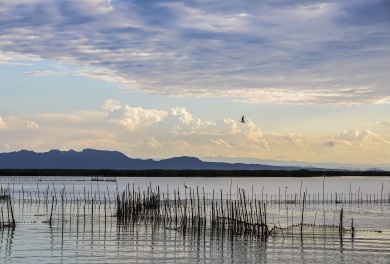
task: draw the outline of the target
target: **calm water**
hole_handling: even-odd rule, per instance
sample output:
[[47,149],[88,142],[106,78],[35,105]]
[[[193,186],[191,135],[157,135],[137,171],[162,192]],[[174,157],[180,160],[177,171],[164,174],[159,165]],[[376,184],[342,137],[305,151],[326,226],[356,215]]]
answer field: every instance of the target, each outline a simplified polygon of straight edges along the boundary
[[[390,178],[344,178],[237,178],[118,178],[116,182],[64,181],[20,181],[20,178],[1,178],[2,188],[8,187],[11,193],[16,223],[15,229],[7,228],[0,230],[0,263],[314,263],[390,263]],[[329,225],[337,224],[341,207],[344,211],[344,226],[350,226],[353,219],[356,230],[355,236],[347,235],[342,239],[337,235],[329,235],[318,237],[308,235],[302,238],[297,236],[270,236],[266,241],[251,237],[226,237],[208,234],[184,233],[171,229],[165,224],[140,223],[124,225],[118,224],[115,217],[116,209],[115,201],[117,193],[121,193],[128,186],[129,190],[143,191],[149,186],[158,187],[165,197],[179,191],[182,198],[189,189],[197,190],[210,200],[213,192],[222,193],[224,198],[236,199],[239,188],[244,189],[247,196],[267,203],[267,216],[271,224],[284,227],[300,222],[302,207],[299,201],[305,191],[307,199],[304,217],[305,224]],[[53,219],[51,227],[46,221],[49,219],[52,205],[51,200],[55,194],[58,202],[53,207]],[[297,204],[284,203],[297,199]],[[5,215],[6,205],[1,203],[2,209]],[[341,203],[334,204],[336,197]]]

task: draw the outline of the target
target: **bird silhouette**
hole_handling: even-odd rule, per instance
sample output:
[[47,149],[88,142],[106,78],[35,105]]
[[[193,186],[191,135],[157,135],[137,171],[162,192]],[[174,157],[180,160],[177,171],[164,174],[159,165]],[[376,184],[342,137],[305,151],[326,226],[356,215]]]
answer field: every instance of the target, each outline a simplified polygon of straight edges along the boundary
[[242,116],[241,123],[245,123],[244,116]]

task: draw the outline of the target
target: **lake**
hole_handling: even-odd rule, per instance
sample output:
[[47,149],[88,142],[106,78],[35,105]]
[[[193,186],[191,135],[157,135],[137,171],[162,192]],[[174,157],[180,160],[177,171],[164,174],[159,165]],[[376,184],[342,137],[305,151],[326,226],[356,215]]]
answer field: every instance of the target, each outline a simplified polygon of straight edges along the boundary
[[[0,251],[2,263],[314,263],[390,263],[390,177],[268,178],[117,178],[116,182],[102,181],[92,181],[87,177],[1,177],[1,189],[9,189],[16,227],[4,227],[0,229]],[[121,221],[118,217],[118,196],[140,197],[141,202],[152,191],[162,197],[163,204],[159,204],[159,212],[164,219],[156,221],[157,217],[138,217],[126,216],[131,220]],[[219,217],[231,218],[239,214],[241,220],[253,224],[244,230],[236,222],[235,229],[213,229],[210,219],[216,207],[221,205]],[[183,210],[201,216],[205,221],[201,228],[183,228],[172,219],[183,214]],[[263,237],[251,229],[255,220],[262,219],[258,215],[263,205],[268,225],[279,231]],[[2,218],[5,223],[9,220],[7,203],[3,198],[1,202]],[[345,230],[341,233],[335,231],[340,225],[341,211]],[[303,235],[299,231],[302,220],[302,212],[305,231]],[[195,203],[190,206],[191,197]]]

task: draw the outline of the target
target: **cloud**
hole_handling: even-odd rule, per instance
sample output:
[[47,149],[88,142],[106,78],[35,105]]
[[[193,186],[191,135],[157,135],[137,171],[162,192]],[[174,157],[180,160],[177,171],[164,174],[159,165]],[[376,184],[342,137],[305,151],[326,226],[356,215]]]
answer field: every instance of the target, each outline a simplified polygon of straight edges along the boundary
[[16,151],[22,149],[27,149],[37,151],[47,151],[54,148],[55,149],[67,150],[72,149],[77,150],[81,150],[85,148],[108,149],[113,149],[127,153],[131,152],[131,147],[130,145],[120,141],[113,132],[98,128],[86,127],[81,129],[76,127],[69,126],[63,127],[53,124],[50,126],[42,126],[38,129],[31,130],[20,126],[5,130],[2,135],[0,144],[5,141],[10,148],[6,150]]
[[121,108],[122,107],[120,102],[115,100],[109,99],[107,99],[103,105],[102,107],[103,109],[108,111],[111,112],[115,110],[117,110]]
[[390,120],[385,120],[387,121],[381,121],[366,123],[369,125],[377,125],[386,126],[384,127],[390,126]]
[[147,145],[153,148],[157,149],[162,147],[162,144],[157,141],[155,137],[150,137],[147,141]]
[[[63,0],[55,1],[42,0],[24,1],[19,0],[2,3],[0,22],[0,63],[24,63],[28,60],[42,59],[73,64],[81,68],[73,73],[79,76],[117,83],[126,89],[135,89],[159,95],[190,97],[228,97],[241,102],[252,103],[322,104],[339,105],[385,103],[390,102],[388,93],[389,73],[388,59],[390,50],[388,43],[389,5],[387,0],[364,0],[356,2],[329,0],[320,2],[312,0],[298,1],[260,1],[254,2],[224,1],[200,1],[192,0],[183,2],[167,1],[118,1],[96,0],[74,1]],[[5,53],[14,54],[17,58],[4,58]],[[35,75],[48,73],[36,71]]]
[[219,138],[220,139],[211,139],[210,142],[215,145],[220,146],[227,148],[231,148],[232,146],[232,144],[225,141],[224,140]]
[[[26,54],[20,54],[12,52],[4,52],[0,50],[0,65],[5,65],[24,66],[32,66],[31,62],[36,62],[40,60],[40,57],[36,55]],[[30,61],[27,64],[26,61]]]
[[[188,124],[192,121],[194,120],[191,114],[183,107],[176,107],[171,110],[169,114],[172,116],[176,116],[184,123]],[[196,123],[199,123],[199,120],[197,120]]]
[[344,9],[343,7],[344,14],[338,19],[343,23],[347,23],[352,25],[365,26],[385,24],[390,25],[390,20],[389,16],[390,10],[390,3],[385,0],[373,0],[371,1],[360,1],[353,3],[343,3]]
[[25,63],[20,63],[5,61],[1,61],[0,59],[0,65],[6,65],[21,66],[31,66],[31,64]]
[[56,72],[50,71],[27,71],[29,72],[24,72],[23,75],[40,76],[48,76],[59,75],[63,75],[63,73]]
[[6,149],[7,150],[11,149],[11,146],[8,144],[2,144],[1,150],[2,149]]
[[318,135],[298,133],[275,133],[267,134],[262,131],[260,126],[247,117],[245,125],[238,120],[227,117],[217,120],[206,120],[193,114],[188,108],[178,106],[167,111],[160,109],[148,109],[137,106],[124,105],[119,101],[108,99],[100,106],[102,110],[78,111],[70,113],[49,113],[30,116],[7,116],[7,122],[0,118],[1,137],[0,144],[8,144],[9,150],[32,149],[38,151],[44,151],[54,148],[65,150],[72,149],[79,150],[85,148],[114,149],[123,152],[131,157],[154,158],[164,158],[182,155],[201,157],[206,156],[248,157],[260,159],[313,162],[376,163],[389,163],[390,138],[386,135],[381,135],[369,130],[347,130],[331,135]]
[[0,129],[4,129],[7,128],[7,124],[6,123],[0,115]]
[[226,118],[215,122],[200,119],[195,117],[183,107],[177,107],[172,109],[167,117],[152,126],[150,130],[162,132],[157,136],[163,140],[158,141],[164,143],[166,141],[172,141],[172,137],[178,141],[182,140],[186,142],[190,142],[190,146],[186,149],[196,152],[197,147],[210,154],[217,155],[226,155],[226,147],[238,156],[244,150],[251,152],[268,151],[270,147],[260,128],[249,119],[243,124],[237,122],[230,118]]
[[48,113],[38,114],[33,117],[40,119],[40,123],[46,126],[54,125],[63,127],[79,125],[84,127],[89,125],[98,123],[107,116],[107,113],[100,111],[77,111],[70,113]]
[[329,147],[344,146],[352,146],[352,145],[349,141],[343,140],[328,139],[324,141],[324,145]]
[[96,70],[82,70],[76,71],[73,73],[75,76],[79,76],[84,77],[100,80],[102,81],[115,83],[123,85],[124,87],[135,88],[139,87],[138,81],[134,80],[130,80],[126,78],[120,76],[114,72],[106,69],[98,69]]
[[25,126],[30,129],[38,129],[39,127],[37,123],[33,121],[29,120],[26,120],[25,122]]
[[237,14],[233,13],[227,14],[223,12],[219,13],[210,12],[201,8],[197,7],[190,6],[183,3],[177,2],[162,3],[158,5],[167,8],[172,14],[173,12],[175,18],[181,22],[179,26],[186,29],[195,29],[200,31],[219,32],[238,32],[247,28],[245,26],[247,14],[239,13]]
[[104,119],[108,122],[114,123],[126,127],[130,131],[147,126],[161,121],[168,115],[167,112],[154,109],[145,109],[141,107],[131,107],[127,105],[121,106],[119,103],[112,100],[107,100],[103,107],[110,110],[109,115]]
[[336,134],[330,138],[325,141],[325,145],[330,146],[346,146],[373,147],[380,147],[386,145],[390,145],[390,141],[381,137],[377,134],[369,130],[365,130],[361,131],[362,130],[346,130]]

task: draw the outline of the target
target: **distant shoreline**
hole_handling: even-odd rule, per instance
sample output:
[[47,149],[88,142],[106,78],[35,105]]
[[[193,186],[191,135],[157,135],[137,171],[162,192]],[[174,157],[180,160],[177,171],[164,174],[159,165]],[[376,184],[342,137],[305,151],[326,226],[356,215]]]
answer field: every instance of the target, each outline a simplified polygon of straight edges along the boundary
[[351,176],[390,176],[390,171],[360,171],[338,170],[308,170],[304,169],[296,170],[162,170],[158,169],[146,170],[123,170],[101,169],[0,169],[0,176],[64,176],[98,176],[133,177],[238,177],[318,177],[326,176],[328,177]]

